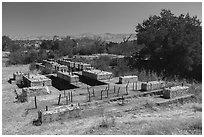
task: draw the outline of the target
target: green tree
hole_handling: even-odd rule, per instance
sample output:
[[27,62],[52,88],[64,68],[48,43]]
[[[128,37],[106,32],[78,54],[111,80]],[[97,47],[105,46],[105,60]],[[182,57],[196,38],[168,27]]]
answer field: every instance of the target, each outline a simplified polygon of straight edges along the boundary
[[[138,44],[144,44],[144,48],[140,51],[140,56],[149,60],[150,68],[160,72],[165,72],[165,74],[169,74],[178,75],[185,77],[191,76],[196,73],[195,78],[197,78],[202,72],[201,68],[202,60],[201,54],[202,44],[202,30],[201,23],[196,16],[190,17],[188,13],[185,15],[181,14],[180,16],[176,16],[169,10],[162,9],[160,16],[151,16],[141,24],[138,24],[136,28],[137,40]],[[195,69],[197,72],[195,73]]]
[[7,36],[2,36],[2,50],[4,51],[8,50],[9,45],[13,44],[12,43],[12,40]]

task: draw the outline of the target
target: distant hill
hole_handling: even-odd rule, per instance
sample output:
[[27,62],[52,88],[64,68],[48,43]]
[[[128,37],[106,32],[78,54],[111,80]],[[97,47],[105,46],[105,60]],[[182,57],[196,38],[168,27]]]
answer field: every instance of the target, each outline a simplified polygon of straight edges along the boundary
[[[122,42],[124,38],[130,37],[129,36],[131,35],[130,40],[135,40],[136,38],[136,34],[134,33],[131,34],[132,33],[115,34],[111,33],[96,34],[88,33],[84,33],[82,34],[76,35],[72,35],[70,36],[74,39],[78,39],[86,37],[91,39],[95,39],[99,37],[103,40],[108,42],[112,41],[113,42]],[[17,36],[8,36],[12,39],[19,40],[45,40],[43,39],[48,40],[52,40],[53,38],[53,36],[35,36],[19,35]],[[66,37],[64,36],[60,36],[61,38]]]
[[133,32],[132,36],[131,33],[127,34],[128,33],[120,34],[115,34],[109,33],[97,34],[86,33],[78,35],[70,36],[74,39],[87,37],[88,38],[94,39],[100,37],[102,40],[107,41],[118,42],[122,42],[124,38],[128,38],[131,34],[131,36],[129,40],[135,40],[136,38],[136,36]]

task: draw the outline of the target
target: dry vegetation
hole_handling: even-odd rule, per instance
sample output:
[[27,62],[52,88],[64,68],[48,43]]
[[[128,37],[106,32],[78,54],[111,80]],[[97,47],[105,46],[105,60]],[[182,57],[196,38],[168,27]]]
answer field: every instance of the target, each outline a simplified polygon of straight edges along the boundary
[[[118,102],[109,102],[101,104],[96,104],[92,106],[87,106],[87,108],[82,111],[80,118],[74,119],[70,119],[62,120],[51,123],[43,124],[38,127],[32,125],[32,120],[37,118],[37,109],[32,109],[34,106],[33,99],[26,103],[15,103],[15,96],[12,90],[18,87],[16,85],[12,85],[7,82],[10,76],[12,78],[12,73],[19,70],[28,71],[29,67],[28,65],[20,65],[18,66],[3,67],[2,82],[2,135],[25,134],[36,134],[40,135],[59,134],[105,134],[113,135],[122,134],[131,134],[166,135],[181,135],[202,134],[202,107],[201,88],[202,90],[201,84],[194,84],[194,86],[190,92],[196,94],[196,99],[192,102],[187,103],[183,105],[179,104],[173,104],[167,107],[159,107],[155,105],[152,101],[154,97],[141,97],[133,99],[129,99],[125,100],[125,106],[118,105]],[[46,105],[42,103],[41,106]]]

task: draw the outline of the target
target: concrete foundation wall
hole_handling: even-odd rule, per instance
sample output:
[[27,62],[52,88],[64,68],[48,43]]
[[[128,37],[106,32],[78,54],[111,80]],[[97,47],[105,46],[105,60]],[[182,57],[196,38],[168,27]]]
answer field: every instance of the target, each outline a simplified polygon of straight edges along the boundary
[[141,90],[145,91],[154,90],[160,89],[165,87],[165,82],[163,81],[149,81],[151,82],[146,82],[142,83],[141,88]]
[[56,107],[55,108],[51,108],[51,110],[45,111],[42,112],[42,116],[37,116],[40,117],[41,117],[42,122],[45,123],[51,122],[53,121],[57,121],[62,119],[62,120],[71,118],[75,118],[80,116],[80,111],[81,111],[78,105],[73,104],[73,106],[69,105]]
[[86,77],[91,78],[97,80],[101,80],[108,79],[112,78],[112,74],[113,73],[99,70],[85,70],[87,71],[82,71],[82,75]]
[[71,83],[78,82],[79,82],[79,76],[75,75],[71,75],[71,73],[65,72],[59,72],[57,73],[57,77],[58,77],[67,81]]
[[28,97],[34,96],[38,96],[50,94],[51,93],[48,87],[46,86],[34,86],[36,87],[23,88],[22,90],[22,94],[27,94]]
[[188,94],[189,87],[185,86],[174,86],[176,87],[166,88],[163,90],[163,96],[165,99],[169,99],[182,96]]
[[86,70],[91,68],[91,65],[86,63],[78,62],[73,62],[69,60],[66,60],[62,59],[57,61],[59,62],[57,63],[64,65],[65,65],[69,68],[67,69],[73,69],[73,68],[79,71]]
[[136,76],[122,76],[124,77],[119,77],[119,83],[124,84],[129,82],[130,83],[137,82],[138,81],[138,77]]
[[43,75],[38,75],[40,74],[36,75],[24,75],[23,77],[23,81],[25,85],[25,86],[29,87],[36,86],[51,86],[52,84],[52,83],[51,79],[48,78]]

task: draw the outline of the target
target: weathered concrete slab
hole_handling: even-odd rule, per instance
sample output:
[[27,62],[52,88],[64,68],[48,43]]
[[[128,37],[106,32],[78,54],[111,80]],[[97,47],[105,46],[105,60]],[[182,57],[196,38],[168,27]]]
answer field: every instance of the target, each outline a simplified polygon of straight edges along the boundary
[[79,76],[77,75],[72,75],[71,73],[67,72],[57,72],[57,77],[58,77],[67,81],[71,83],[79,82]]
[[188,102],[186,101],[190,100],[194,98],[194,95],[192,94],[188,94],[190,95],[186,95],[174,98],[165,100],[163,101],[157,102],[156,104],[160,106],[163,105],[161,106],[165,105],[163,106],[174,103],[179,103],[177,102],[181,103]]
[[124,84],[129,82],[130,83],[137,82],[138,81],[138,77],[134,75],[135,76],[123,76],[119,77],[119,82],[120,84]]
[[23,81],[25,85],[25,86],[29,87],[36,86],[51,86],[52,84],[51,79],[50,79],[43,75],[38,74],[34,75],[36,74],[27,74],[29,75],[24,75],[23,77]]
[[79,106],[76,104],[72,104],[70,105],[60,106],[52,108],[47,108],[50,110],[46,111],[45,110],[41,111],[43,113],[38,113],[38,115],[42,115],[37,117],[40,118],[41,118],[42,123],[46,123],[60,120],[62,119],[63,120],[71,118],[75,118],[80,116],[80,111],[81,111]]
[[163,97],[167,99],[169,99],[182,96],[187,94],[189,89],[189,87],[185,86],[174,86],[176,87],[165,88],[163,92]]
[[16,99],[18,99],[18,101],[23,102],[28,101],[28,97],[38,96],[51,94],[51,92],[47,86],[42,86],[44,87],[40,86],[35,86],[37,87],[31,87],[20,89],[15,89],[14,91],[16,95]]
[[22,94],[27,94],[28,97],[37,96],[45,95],[50,94],[51,94],[50,90],[49,90],[48,86],[36,86],[34,87],[23,88],[22,90]]
[[111,72],[103,71],[95,69],[94,70],[90,70],[82,71],[82,75],[86,77],[91,78],[97,80],[101,80],[108,79],[112,78],[112,73]]
[[151,81],[149,82],[143,82],[141,86],[141,90],[146,91],[160,89],[165,87],[165,82],[163,81]]

